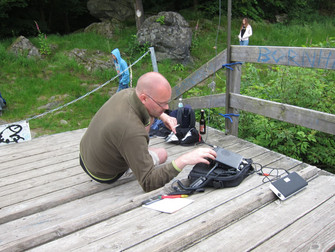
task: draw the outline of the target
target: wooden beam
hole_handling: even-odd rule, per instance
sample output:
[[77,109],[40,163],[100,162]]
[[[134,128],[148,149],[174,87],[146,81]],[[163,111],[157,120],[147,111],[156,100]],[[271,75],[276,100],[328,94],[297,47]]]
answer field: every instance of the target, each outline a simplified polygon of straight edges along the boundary
[[[210,108],[219,107],[225,107],[225,99],[226,95],[224,94],[214,94],[216,95],[212,95],[197,97],[193,97],[185,99],[183,99],[183,103],[189,105],[194,109]],[[177,109],[178,101],[174,99],[169,105],[171,110]]]
[[294,47],[265,46],[239,46],[235,45],[231,47],[231,61],[241,61],[267,64],[286,65],[291,66],[312,68],[331,69],[335,69],[335,48],[316,48]]
[[[257,114],[282,121],[298,125],[323,132],[335,135],[335,115],[291,105],[274,102],[252,97],[242,95],[235,93],[231,93],[231,108],[237,109]],[[208,96],[195,97],[184,99],[184,103],[189,105],[195,109],[221,107],[225,107],[226,94],[217,94]],[[173,101],[171,109],[177,108],[177,101]]]
[[190,89],[213,74],[218,70],[221,69],[223,64],[226,64],[226,50],[224,50],[215,57],[202,66],[197,70],[190,75],[180,83],[173,87],[172,92],[171,99],[173,100],[177,98]]
[[323,132],[335,135],[335,115],[309,109],[299,107],[291,105],[270,101],[238,94],[231,93],[231,106],[235,108],[261,115],[271,118],[287,122],[309,128],[317,130]]

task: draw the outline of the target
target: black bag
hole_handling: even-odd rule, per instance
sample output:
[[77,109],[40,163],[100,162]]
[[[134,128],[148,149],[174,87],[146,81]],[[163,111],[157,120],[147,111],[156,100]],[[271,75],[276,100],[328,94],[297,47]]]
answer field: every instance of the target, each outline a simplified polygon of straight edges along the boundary
[[233,168],[224,164],[220,163],[214,168],[216,162],[212,162],[208,165],[203,163],[199,163],[194,166],[190,173],[188,177],[191,183],[191,184],[202,178],[206,178],[206,182],[203,186],[218,188],[236,187],[249,175],[254,171],[252,164],[252,159],[244,159],[244,163],[242,164],[240,169]]
[[212,187],[217,188],[234,187],[239,185],[246,177],[254,172],[253,163],[252,159],[246,159],[239,155],[239,154],[228,151],[221,148],[216,148],[217,155],[216,160],[210,160],[210,164],[199,163],[195,165],[189,174],[188,177],[190,184],[189,186],[186,186],[179,181],[177,181],[178,187],[174,187],[175,193],[186,194],[191,194],[195,191],[204,191],[204,187]]
[[195,127],[195,113],[193,109],[188,105],[173,111],[170,114],[170,116],[176,117],[178,126],[176,129],[176,134],[171,133],[171,134],[166,137],[166,142],[182,145],[186,146],[191,145],[197,144],[202,142],[202,139],[198,131]]

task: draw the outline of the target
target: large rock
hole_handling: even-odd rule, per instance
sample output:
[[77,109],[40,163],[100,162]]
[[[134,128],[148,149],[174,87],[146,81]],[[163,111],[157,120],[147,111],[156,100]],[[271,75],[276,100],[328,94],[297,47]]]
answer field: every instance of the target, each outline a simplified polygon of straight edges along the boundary
[[41,54],[40,54],[38,49],[26,38],[24,36],[20,36],[14,41],[8,49],[8,51],[9,51],[17,55],[27,55],[27,57],[41,57]]
[[114,67],[114,64],[111,58],[110,53],[111,52],[102,52],[98,50],[96,51],[90,51],[86,49],[81,49],[75,48],[69,52],[67,56],[74,58],[81,65],[82,65],[89,71],[103,70],[108,69]]
[[108,20],[113,20],[113,22],[116,20],[122,22],[129,19],[134,20],[135,16],[133,0],[89,0],[87,3],[87,7],[90,12],[91,15],[101,20],[101,21]]
[[97,23],[93,23],[89,25],[89,26],[84,29],[85,32],[93,32],[110,39],[113,35],[114,27],[112,23],[113,22],[107,21],[102,21],[104,22]]
[[190,54],[190,50],[192,39],[192,32],[190,27],[186,20],[179,14],[174,12],[161,12],[157,14],[159,15],[152,16],[146,19],[137,33],[137,38],[140,44],[144,44],[147,43],[155,48],[156,56],[158,62],[164,59],[172,59],[182,63],[189,63],[191,60]]

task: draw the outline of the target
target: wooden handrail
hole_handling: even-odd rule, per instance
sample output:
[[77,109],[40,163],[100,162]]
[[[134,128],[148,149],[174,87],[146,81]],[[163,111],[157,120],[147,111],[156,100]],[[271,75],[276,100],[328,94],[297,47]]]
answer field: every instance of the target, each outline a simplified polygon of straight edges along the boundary
[[[233,66],[234,72],[229,81],[231,86],[229,95],[230,99],[229,103],[231,110],[241,110],[265,116],[271,118],[324,132],[335,135],[335,115],[323,112],[271,101],[243,95],[239,94],[239,89],[241,78],[241,65]],[[231,60],[235,62],[249,62],[265,64],[272,64],[323,69],[335,69],[335,49],[331,48],[275,47],[271,46],[234,46],[231,46]],[[172,99],[175,99],[223,67],[221,66],[227,63],[226,58],[226,49],[216,57],[205,64],[172,89]],[[207,96],[195,97],[184,99],[184,103],[190,105],[195,109],[204,108],[225,107],[227,94],[216,94]],[[228,129],[228,134],[232,134],[237,136],[238,122],[238,118],[234,118],[233,122]],[[170,104],[170,109],[175,109],[178,101],[174,100]]]

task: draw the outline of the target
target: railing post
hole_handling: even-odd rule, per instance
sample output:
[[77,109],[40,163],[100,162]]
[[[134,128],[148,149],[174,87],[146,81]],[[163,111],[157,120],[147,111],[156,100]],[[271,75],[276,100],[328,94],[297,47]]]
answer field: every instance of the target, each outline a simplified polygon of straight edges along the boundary
[[154,72],[158,72],[158,68],[156,58],[154,47],[150,47],[149,50],[150,48],[151,60],[152,60],[153,70]]
[[[241,75],[241,68],[242,70],[241,64],[236,64],[232,66],[232,70],[228,69],[226,70],[230,72],[229,78],[230,77],[229,83],[229,87],[230,93],[235,93],[239,94],[240,93]],[[238,136],[238,129],[239,117],[237,116],[231,116],[233,123],[231,123],[231,122],[227,117],[225,122],[227,134],[232,134],[230,135]],[[227,114],[239,114],[238,110],[229,106],[227,110],[226,108]],[[227,120],[227,118],[228,119],[228,123]],[[230,94],[229,97],[230,99]],[[227,100],[227,95],[226,98]]]
[[[228,0],[228,6],[227,15],[228,23],[227,42],[227,58],[226,63],[229,64],[231,60],[231,47],[230,49],[231,41],[231,0]],[[226,68],[226,92],[225,111],[227,115],[229,113],[230,101],[230,89],[231,83],[230,85],[231,79],[230,74],[231,70],[228,68]],[[231,134],[229,126],[230,121],[227,117],[225,120],[225,133],[227,134]]]

